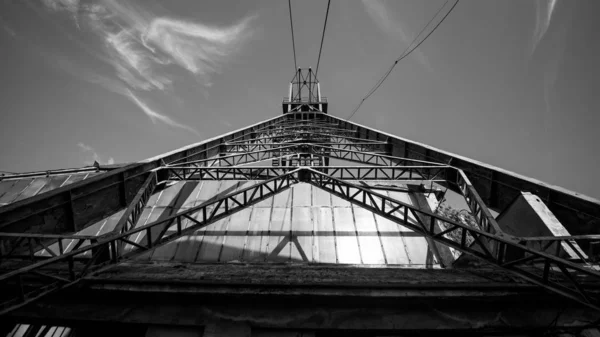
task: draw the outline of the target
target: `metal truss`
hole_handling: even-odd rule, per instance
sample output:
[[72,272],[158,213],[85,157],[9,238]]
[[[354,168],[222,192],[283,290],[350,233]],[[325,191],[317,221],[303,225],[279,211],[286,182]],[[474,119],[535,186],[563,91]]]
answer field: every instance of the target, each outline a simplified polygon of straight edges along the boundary
[[571,257],[571,261],[585,264],[588,268],[592,268],[596,270],[600,270],[600,268],[596,265],[594,263],[598,262],[598,252],[594,252],[594,245],[588,245],[590,249],[587,254],[583,251],[579,245],[582,242],[597,244],[600,242],[600,235],[587,235],[532,237],[524,237],[518,238],[519,243],[536,250],[549,251],[553,252],[553,255],[562,256],[564,251],[566,256]]
[[[345,166],[341,167],[331,166],[321,168],[315,167],[314,169],[318,171],[327,171],[328,175],[337,179],[346,180],[391,180],[395,181],[414,180],[433,180],[437,179],[445,181],[446,171],[452,168],[447,166],[394,166],[390,167],[374,166]],[[285,173],[298,169],[298,166],[286,166],[274,167],[270,166],[256,167],[257,166],[249,167],[180,167],[177,166],[173,167],[165,167],[161,169],[167,172],[169,180],[181,180],[185,181],[190,180],[260,180],[271,179]]]
[[[0,268],[11,268],[0,276],[0,315],[53,292],[77,283],[92,272],[99,272],[127,258],[132,258],[176,239],[278,193],[299,182],[309,183],[419,233],[436,242],[502,268],[548,290],[600,310],[600,300],[594,292],[600,289],[600,274],[591,254],[586,255],[576,243],[582,241],[600,242],[600,236],[516,238],[504,234],[464,171],[435,156],[426,147],[417,158],[406,158],[414,151],[407,145],[399,151],[386,135],[373,132],[319,113],[299,112],[285,115],[219,138],[184,149],[174,154],[167,154],[154,161],[106,173],[111,180],[94,179],[89,184],[95,188],[89,195],[114,188],[126,207],[114,230],[101,237],[56,234],[0,233]],[[168,218],[135,228],[140,215],[156,186],[166,180],[253,180],[257,184],[178,213]],[[365,180],[424,181],[443,181],[462,193],[477,223],[477,227],[459,223],[375,192],[376,188],[352,183]],[[359,163],[364,166],[329,166],[330,158]],[[62,203],[73,203],[71,190],[59,190]],[[248,166],[266,160],[273,160],[273,166]],[[301,120],[311,113],[317,119]],[[391,153],[405,153],[404,157],[392,156]],[[124,184],[135,179],[135,184]]]
[[202,166],[233,166],[267,160],[283,156],[299,154],[294,150],[295,146],[290,145],[279,148],[242,153],[215,157],[207,159],[203,159],[180,163],[176,163],[176,165],[189,165],[201,167]]
[[309,144],[306,148],[307,152],[311,154],[327,156],[327,157],[373,165],[388,166],[415,165],[435,165],[442,166],[444,164],[400,157],[379,154],[375,153],[343,149],[332,148],[332,147],[315,144]]
[[[0,258],[4,260],[9,259],[13,259],[35,261],[63,255],[66,251],[80,248],[81,246],[97,242],[100,237],[85,235],[65,235],[17,233],[0,233]],[[128,231],[135,226],[157,183],[157,176],[156,172],[149,172],[148,177],[132,200],[128,207],[121,216],[113,230],[104,236],[108,236]]]
[[[225,144],[220,147],[227,153],[243,153],[263,150],[267,150],[281,148],[286,148],[291,145],[300,147],[305,146],[311,146],[311,143],[291,143],[288,142],[284,143],[277,143],[255,144]],[[346,150],[366,152],[374,152],[380,154],[386,154],[385,144],[375,143],[336,143],[324,142],[320,145],[339,150]]]
[[[252,186],[182,212],[168,218],[115,235],[99,238],[84,247],[80,244],[69,251],[10,273],[0,276],[0,282],[5,290],[12,286],[22,290],[4,304],[6,310],[29,302],[43,295],[72,284],[83,278],[92,270],[98,270],[99,266],[116,263],[121,260],[170,242],[197,229],[274,195],[301,181],[311,184],[395,222],[440,243],[510,271],[531,282],[596,309],[600,309],[598,298],[589,291],[599,289],[600,272],[582,265],[574,263],[549,253],[533,249],[511,239],[457,222],[375,192],[371,189],[345,181],[311,168],[298,168],[281,174],[286,168],[258,168],[268,175],[278,175]],[[50,265],[67,264],[67,268],[60,269],[65,275],[53,273]],[[86,254],[90,256],[86,263],[75,264],[75,258]],[[23,278],[33,276],[38,283],[29,282],[25,288]],[[341,176],[349,168],[340,168],[336,170]],[[141,241],[131,239],[139,234],[144,235]],[[364,176],[351,176],[347,178],[364,178]],[[28,291],[23,289],[39,284]],[[83,243],[91,238],[80,238]],[[119,249],[119,244],[130,249]],[[164,168],[168,170],[176,170],[181,168]],[[385,169],[374,167],[366,170]],[[225,168],[232,171],[240,168]],[[411,166],[402,169],[410,170]],[[386,168],[392,170],[401,168]]]
[[[168,243],[184,235],[188,235],[205,226],[270,197],[288,188],[299,181],[297,177],[300,169],[297,169],[268,180],[194,207],[167,218],[117,234],[101,237],[74,237],[78,242],[71,250],[54,252],[52,257],[4,274],[0,276],[0,287],[4,290],[0,296],[0,315],[11,311],[56,291],[74,285],[92,272],[97,271],[108,265],[113,265],[123,260]],[[60,243],[66,236],[56,236]],[[143,235],[141,240],[137,241],[132,238]],[[26,238],[26,234],[15,234]]]
[[[501,236],[462,224],[372,191],[366,188],[332,177],[313,169],[307,168],[302,175],[302,180],[371,211],[376,214],[395,222],[446,246],[450,247],[502,268],[546,289],[570,298],[600,311],[600,298],[595,294],[591,294],[590,290],[600,290],[600,272],[582,265],[574,263],[551,254],[533,249]],[[441,227],[445,230],[435,229]]]
[[81,173],[102,172],[109,171],[113,169],[121,167],[123,165],[109,165],[111,166],[103,167],[98,166],[67,169],[51,170],[43,171],[29,172],[9,174],[0,174],[0,181],[8,179],[20,179],[25,178],[44,177],[48,177],[57,175],[61,175],[77,173]]
[[504,234],[497,222],[469,180],[463,170],[459,169],[456,169],[456,184],[464,197],[468,206],[471,211],[471,215],[476,219],[479,226],[482,229],[493,234],[504,235]]
[[266,129],[261,132],[257,132],[260,138],[263,135],[268,136],[296,134],[323,133],[339,136],[348,137],[355,137],[358,132],[331,127],[312,126],[308,125],[300,125],[298,126],[280,126],[282,127],[274,126],[270,129]]
[[388,144],[387,142],[351,137],[341,136],[323,133],[310,132],[312,133],[308,133],[309,137],[302,137],[302,135],[306,135],[306,133],[293,133],[274,136],[258,137],[226,142],[227,145],[240,144],[253,144],[258,143],[262,144],[281,143],[286,141],[305,140],[313,141],[323,139],[327,142],[328,141],[337,143],[348,142],[350,141],[363,143],[384,144]]
[[283,156],[294,155],[315,155],[325,157],[338,159],[365,164],[384,166],[403,166],[407,165],[426,166],[434,165],[439,166],[444,166],[444,164],[392,156],[369,152],[356,151],[336,148],[309,143],[303,143],[299,144],[288,144],[270,149],[224,155],[206,159],[195,160],[184,162],[179,161],[167,166],[179,166],[183,165],[204,166],[234,166],[249,163],[258,162]]

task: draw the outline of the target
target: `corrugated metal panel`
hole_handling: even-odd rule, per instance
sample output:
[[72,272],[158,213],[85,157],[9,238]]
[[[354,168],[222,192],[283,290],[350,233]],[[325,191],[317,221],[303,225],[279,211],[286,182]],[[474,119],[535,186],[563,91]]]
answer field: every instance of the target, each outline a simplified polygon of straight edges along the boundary
[[355,226],[351,207],[333,207],[333,218],[334,228],[336,232],[336,243],[338,262],[346,264],[361,264],[361,259],[360,252],[356,235],[356,228]]
[[0,206],[6,205],[15,201],[18,196],[30,185],[33,180],[34,179],[28,178],[24,179],[19,179],[14,182],[3,194],[0,198]]
[[6,178],[0,182],[0,206],[8,205],[8,204],[35,196],[63,186],[77,182],[104,173],[100,172],[83,172],[79,173],[55,175],[45,177],[25,178]]
[[[430,267],[438,264],[424,237],[362,208],[308,184],[300,183],[277,195],[198,230],[193,234],[144,254],[139,258],[166,261],[197,262],[275,262],[406,265],[416,267]],[[150,198],[136,226],[141,226],[162,219],[189,208],[249,186],[256,182],[248,181],[202,181],[198,182],[177,182],[169,184]],[[120,217],[120,212],[85,229],[81,234],[103,234],[113,229]],[[412,205],[413,199],[406,193],[391,191],[378,191]],[[390,185],[406,188],[401,182],[369,182],[369,184]],[[144,233],[129,239],[136,242],[144,240]],[[191,221],[183,221],[183,228],[191,225]],[[161,228],[155,228],[152,234],[156,235]],[[195,214],[195,218],[201,218],[202,214]],[[411,218],[411,222],[416,223],[416,219]]]

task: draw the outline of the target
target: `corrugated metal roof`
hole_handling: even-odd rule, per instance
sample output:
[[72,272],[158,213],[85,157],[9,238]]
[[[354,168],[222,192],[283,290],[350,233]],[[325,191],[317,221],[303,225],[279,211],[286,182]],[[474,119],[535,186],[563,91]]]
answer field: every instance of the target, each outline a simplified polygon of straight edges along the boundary
[[18,201],[64,186],[104,173],[103,172],[82,172],[35,177],[19,178],[11,178],[10,176],[3,178],[0,182],[0,207]]
[[[230,262],[268,263],[273,262],[306,263],[373,264],[404,265],[414,267],[438,267],[438,262],[424,237],[327,192],[305,183],[300,183],[279,194],[256,204],[171,243],[145,253],[140,259],[204,263]],[[199,181],[175,182],[152,196],[138,222],[138,227],[167,217],[207,201],[249,186],[254,181]],[[118,213],[83,230],[78,234],[99,235],[109,232],[118,221],[122,212]],[[415,199],[407,193],[391,191],[377,191],[413,205]],[[399,182],[383,181],[368,184],[404,186]],[[139,243],[145,234],[141,233],[129,239]],[[69,243],[65,241],[64,246],[68,247]]]

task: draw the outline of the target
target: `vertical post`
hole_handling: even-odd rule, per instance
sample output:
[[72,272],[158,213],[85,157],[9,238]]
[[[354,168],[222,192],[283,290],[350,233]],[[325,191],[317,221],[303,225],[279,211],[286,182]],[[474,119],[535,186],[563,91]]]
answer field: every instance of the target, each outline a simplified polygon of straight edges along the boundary
[[323,111],[321,101],[322,103],[322,100],[320,88],[320,83],[317,82],[317,92],[319,104],[319,109],[322,113]]
[[308,103],[310,104],[312,101],[312,69],[309,67],[308,73],[309,72],[308,90],[309,91],[308,96]]
[[298,92],[297,93],[298,97],[298,101],[301,102],[302,97],[301,96],[301,70],[302,69],[298,68],[297,77],[297,83],[298,87],[297,88]]
[[[288,108],[287,112],[290,112],[291,110],[292,94],[293,87],[293,83],[291,82],[290,81],[289,90],[289,101]],[[255,137],[256,136],[252,137],[255,138]]]

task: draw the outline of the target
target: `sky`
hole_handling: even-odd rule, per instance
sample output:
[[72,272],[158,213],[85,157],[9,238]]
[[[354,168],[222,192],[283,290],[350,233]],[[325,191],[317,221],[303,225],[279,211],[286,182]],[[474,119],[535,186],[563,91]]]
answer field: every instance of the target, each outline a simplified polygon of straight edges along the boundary
[[[78,167],[94,163],[121,163],[138,161],[281,114],[281,101],[295,72],[287,1],[276,0],[238,1],[221,0],[211,1],[25,0],[0,2],[0,72],[3,82],[0,88],[0,170],[16,172]],[[595,174],[600,162],[597,131],[600,127],[598,91],[600,22],[595,18],[600,9],[598,0],[462,0],[438,29],[411,55],[399,63],[383,85],[361,106],[353,121],[600,199],[600,183]],[[319,72],[322,92],[329,100],[329,113],[345,119],[375,83],[435,13],[445,0],[357,1],[332,0]],[[316,67],[327,1],[323,0],[291,0],[298,67]]]

